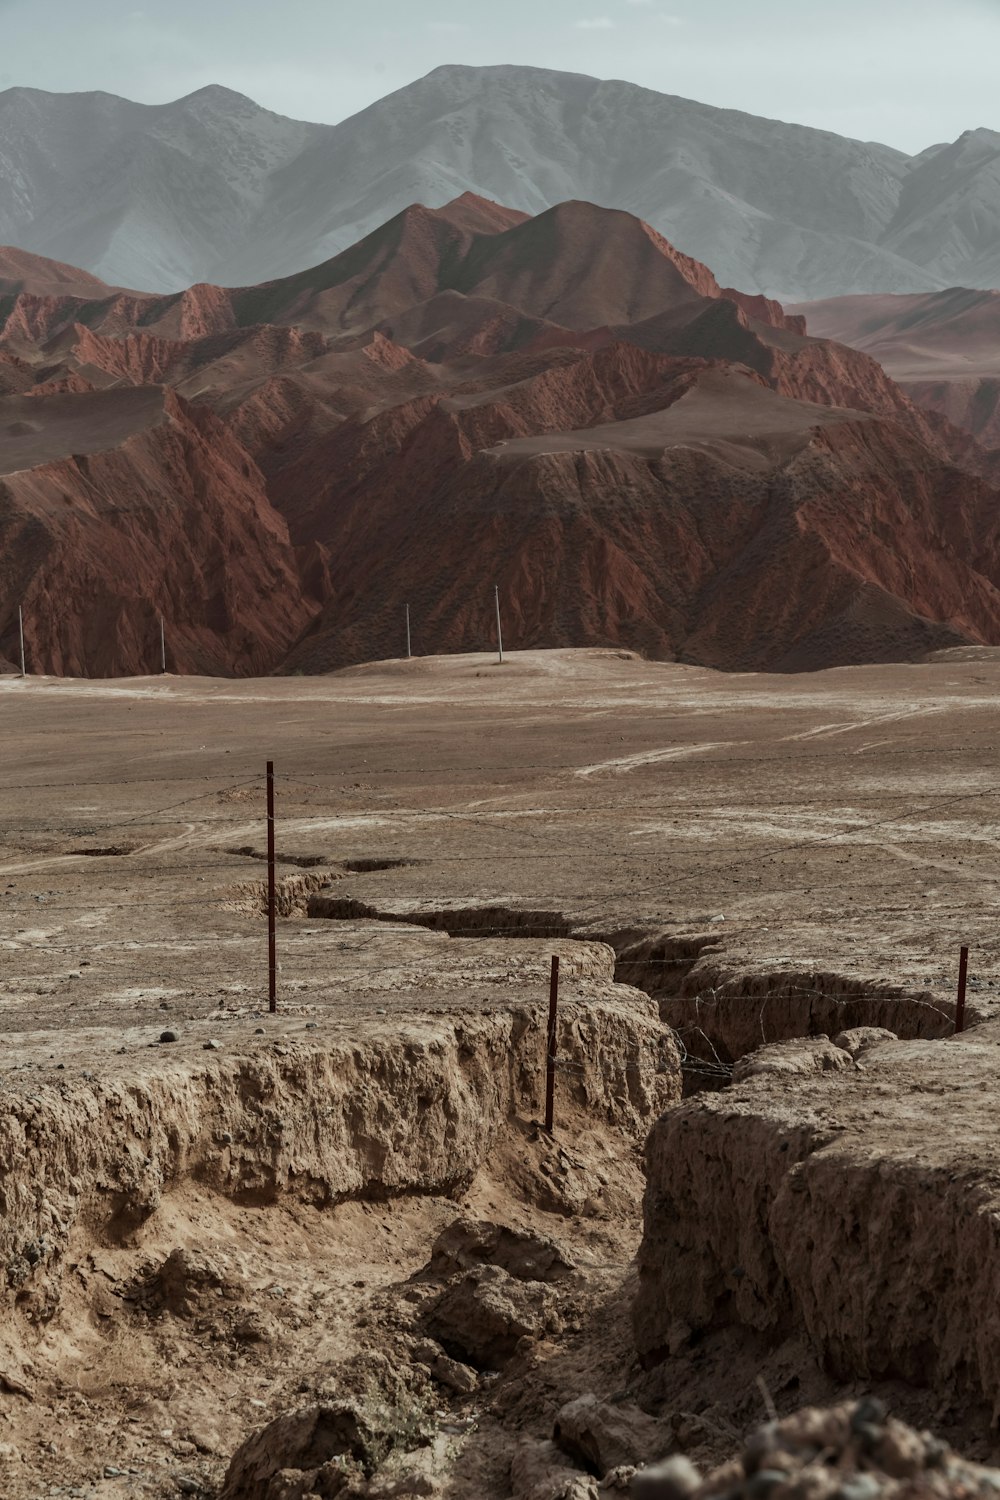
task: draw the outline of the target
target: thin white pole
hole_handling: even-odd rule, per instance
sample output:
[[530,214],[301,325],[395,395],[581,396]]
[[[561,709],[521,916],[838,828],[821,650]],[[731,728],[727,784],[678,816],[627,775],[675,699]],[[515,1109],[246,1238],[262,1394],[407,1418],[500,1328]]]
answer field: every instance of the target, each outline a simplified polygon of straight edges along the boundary
[[18,611],[19,621],[20,649],[21,675],[22,678],[26,677],[25,656],[24,631],[23,624],[23,614],[22,609],[19,605]]
[[495,600],[498,650],[499,654],[499,663],[502,664],[504,659],[500,608],[499,599],[499,591],[498,586],[495,586]]
[[407,603],[405,607],[406,617],[406,628],[407,658],[412,658],[411,641],[410,618],[410,608]]
[[161,662],[161,673],[166,673],[165,627],[164,620],[161,614],[160,619]]

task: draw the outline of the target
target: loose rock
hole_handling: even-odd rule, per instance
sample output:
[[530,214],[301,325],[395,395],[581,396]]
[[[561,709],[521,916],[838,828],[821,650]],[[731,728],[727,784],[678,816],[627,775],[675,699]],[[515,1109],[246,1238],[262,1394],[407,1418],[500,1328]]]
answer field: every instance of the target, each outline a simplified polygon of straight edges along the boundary
[[834,1039],[834,1045],[849,1053],[855,1059],[868,1048],[884,1042],[897,1041],[898,1037],[896,1033],[882,1027],[859,1027],[840,1032]]
[[536,1339],[555,1326],[555,1312],[552,1294],[543,1283],[518,1281],[500,1267],[481,1266],[453,1280],[433,1303],[427,1319],[427,1330],[444,1345],[445,1350],[479,1369],[495,1369],[510,1359],[522,1338]]
[[588,1393],[563,1406],[554,1423],[553,1440],[563,1451],[597,1477],[602,1478],[612,1470],[627,1464],[646,1463],[665,1454],[673,1444],[673,1433],[633,1405],[611,1405]]

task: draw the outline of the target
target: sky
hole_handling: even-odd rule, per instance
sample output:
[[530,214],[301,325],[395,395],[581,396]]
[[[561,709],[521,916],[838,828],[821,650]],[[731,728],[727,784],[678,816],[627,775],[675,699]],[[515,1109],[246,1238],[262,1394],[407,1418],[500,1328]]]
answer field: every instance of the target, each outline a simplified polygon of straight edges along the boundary
[[284,115],[334,124],[442,64],[523,64],[625,79],[663,92],[889,144],[912,153],[980,126],[1000,130],[1000,0],[724,0],[442,0],[0,0],[0,88],[27,86],[59,91],[104,90],[147,103],[164,103],[211,83],[223,84]]

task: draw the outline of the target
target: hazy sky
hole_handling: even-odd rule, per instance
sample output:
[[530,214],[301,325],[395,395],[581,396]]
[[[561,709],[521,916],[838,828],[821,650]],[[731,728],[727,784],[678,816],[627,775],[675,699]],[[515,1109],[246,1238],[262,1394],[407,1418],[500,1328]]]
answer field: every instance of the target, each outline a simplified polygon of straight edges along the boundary
[[145,102],[165,102],[211,82],[225,84],[286,115],[334,123],[442,63],[519,63],[627,79],[662,91],[895,145],[913,152],[979,125],[1000,129],[1000,0],[633,0],[348,0],[0,0],[0,87],[26,85],[60,91],[102,89]]

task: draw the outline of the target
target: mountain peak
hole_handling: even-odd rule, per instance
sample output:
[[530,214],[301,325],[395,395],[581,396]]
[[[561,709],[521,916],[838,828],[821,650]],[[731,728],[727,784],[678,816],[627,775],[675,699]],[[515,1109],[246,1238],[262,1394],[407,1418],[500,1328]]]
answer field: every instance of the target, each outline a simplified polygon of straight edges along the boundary
[[[234,89],[214,81],[171,103],[148,107],[96,92],[61,95],[14,89],[1,95],[4,147],[0,176],[0,240],[85,269],[112,283],[176,291],[198,281],[250,286],[329,261],[420,200],[466,233],[494,232],[564,201],[585,200],[609,210],[636,211],[679,252],[710,268],[720,284],[771,298],[803,300],[862,292],[926,292],[957,282],[1000,285],[1000,186],[992,181],[1000,136],[980,127],[946,149],[912,158],[887,148],[669,96],[629,83],[512,64],[484,67],[449,63],[333,127],[277,116]],[[951,226],[968,223],[957,250]]]
[[471,191],[467,191],[448,202],[437,212],[458,227],[474,233],[496,233],[524,222],[530,216]]
[[164,107],[198,105],[202,104],[217,107],[238,107],[242,109],[249,109],[255,112],[266,113],[264,108],[246,95],[219,84],[208,84]]

